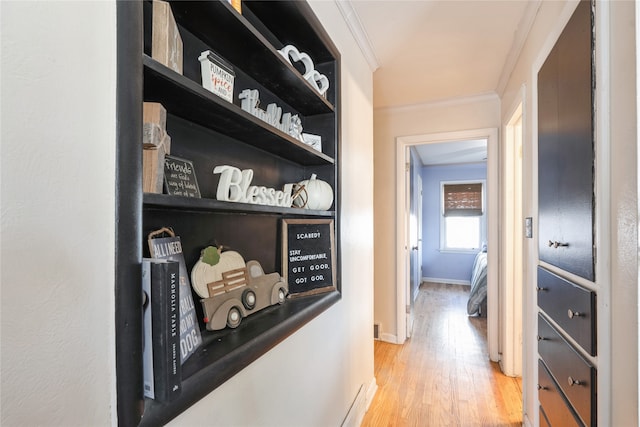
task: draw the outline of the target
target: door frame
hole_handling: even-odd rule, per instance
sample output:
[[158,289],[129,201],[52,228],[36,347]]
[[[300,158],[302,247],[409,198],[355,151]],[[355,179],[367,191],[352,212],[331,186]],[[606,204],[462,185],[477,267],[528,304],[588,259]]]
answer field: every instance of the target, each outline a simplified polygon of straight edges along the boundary
[[498,230],[499,214],[499,183],[498,179],[499,153],[498,128],[484,128],[478,129],[396,137],[396,296],[396,316],[397,320],[396,341],[400,345],[407,339],[406,330],[407,283],[409,279],[409,255],[410,247],[406,193],[406,168],[408,148],[412,146],[433,143],[442,143],[476,139],[487,139],[487,230],[488,252],[487,289],[487,328],[489,357],[493,361],[499,361],[498,346],[498,318],[497,314],[498,280],[498,266],[499,234]]
[[[418,160],[419,164],[414,164],[411,152],[411,147],[406,147],[406,172],[405,181],[406,185],[405,190],[405,201],[407,204],[405,211],[408,218],[412,213],[411,204],[412,198],[416,193],[415,207],[416,221],[415,230],[412,229],[410,220],[407,222],[408,242],[407,259],[409,276],[406,282],[407,286],[405,292],[412,299],[406,302],[405,312],[406,320],[406,338],[410,338],[412,334],[414,319],[414,304],[418,294],[422,276],[422,189],[422,177],[420,173],[416,173],[416,179],[414,183],[414,188],[411,187],[412,173],[412,168],[422,168],[422,163]],[[411,262],[414,247],[416,247],[416,260],[417,264],[412,269]],[[412,297],[411,277],[412,277],[416,280],[416,290]],[[416,242],[411,242],[412,231],[416,232]],[[413,277],[416,269],[418,270],[417,277]]]
[[499,268],[500,274],[500,311],[499,326],[500,330],[499,349],[501,355],[500,366],[506,376],[522,376],[523,364],[523,341],[524,337],[523,322],[524,300],[524,269],[525,265],[524,250],[524,190],[523,171],[524,165],[522,152],[524,148],[525,126],[525,86],[523,85],[511,108],[503,118],[504,122],[502,152],[502,179],[501,200],[502,216],[500,222],[502,226]]

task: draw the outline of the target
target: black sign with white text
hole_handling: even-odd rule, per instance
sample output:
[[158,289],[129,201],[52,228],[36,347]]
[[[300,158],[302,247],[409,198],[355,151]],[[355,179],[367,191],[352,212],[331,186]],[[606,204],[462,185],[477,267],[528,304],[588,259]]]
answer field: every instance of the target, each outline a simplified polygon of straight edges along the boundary
[[291,295],[313,294],[328,291],[335,289],[334,238],[333,220],[283,220],[283,275],[289,286],[289,291]]
[[201,196],[192,162],[190,161],[167,155],[165,158],[164,169],[164,177],[165,187],[167,194],[187,197],[200,198]]

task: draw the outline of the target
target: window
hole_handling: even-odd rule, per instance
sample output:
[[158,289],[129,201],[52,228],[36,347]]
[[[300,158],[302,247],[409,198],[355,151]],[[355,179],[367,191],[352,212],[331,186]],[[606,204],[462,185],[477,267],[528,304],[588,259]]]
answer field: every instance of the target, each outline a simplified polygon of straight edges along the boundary
[[442,193],[441,241],[441,250],[452,250],[456,251],[475,250],[480,248],[484,233],[484,182],[442,182]]

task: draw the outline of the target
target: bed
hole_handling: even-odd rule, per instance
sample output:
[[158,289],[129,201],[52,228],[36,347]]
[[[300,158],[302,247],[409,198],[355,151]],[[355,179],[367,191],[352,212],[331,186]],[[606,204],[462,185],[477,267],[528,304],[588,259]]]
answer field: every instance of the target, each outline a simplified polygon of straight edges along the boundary
[[486,316],[487,296],[487,253],[485,249],[477,254],[472,267],[471,288],[467,306],[468,315],[473,315]]

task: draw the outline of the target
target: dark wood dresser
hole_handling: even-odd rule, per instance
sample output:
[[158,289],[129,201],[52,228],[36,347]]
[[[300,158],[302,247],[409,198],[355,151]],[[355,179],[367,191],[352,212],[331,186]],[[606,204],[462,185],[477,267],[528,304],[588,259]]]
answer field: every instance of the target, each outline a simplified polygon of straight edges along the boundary
[[581,1],[538,73],[538,141],[539,257],[537,293],[538,297],[538,383],[541,426],[596,426],[597,388],[597,368],[593,362],[597,353],[596,318],[596,293],[587,287],[595,281],[594,214],[593,64],[592,60],[593,44],[592,7],[590,1]]

